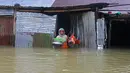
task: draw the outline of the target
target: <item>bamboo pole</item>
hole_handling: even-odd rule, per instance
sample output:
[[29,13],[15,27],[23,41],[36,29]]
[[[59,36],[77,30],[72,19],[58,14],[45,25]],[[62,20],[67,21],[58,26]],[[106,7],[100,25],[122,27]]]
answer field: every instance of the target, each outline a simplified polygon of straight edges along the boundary
[[15,46],[15,41],[16,29],[16,9],[14,9],[13,16],[13,34],[12,32],[13,38],[12,36],[13,39],[13,43],[12,41],[14,48]]
[[13,33],[15,36],[16,32],[16,9],[14,9],[13,18]]

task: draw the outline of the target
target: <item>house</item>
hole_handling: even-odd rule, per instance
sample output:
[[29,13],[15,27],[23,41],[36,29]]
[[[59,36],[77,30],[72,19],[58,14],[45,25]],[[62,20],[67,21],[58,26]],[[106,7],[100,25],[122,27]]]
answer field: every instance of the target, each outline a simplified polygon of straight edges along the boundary
[[[55,36],[58,35],[58,29],[62,27],[66,30],[66,33],[68,36],[73,33],[81,40],[81,44],[80,47],[91,48],[95,48],[102,47],[107,45],[108,47],[121,46],[130,46],[129,41],[130,41],[129,37],[130,35],[128,31],[130,26],[129,27],[130,19],[129,21],[130,15],[129,17],[130,11],[130,4],[129,0],[90,0],[92,1],[86,0],[74,0],[76,1],[70,0],[55,0],[55,1],[52,6],[53,7],[39,7],[23,6],[19,6],[21,5],[17,4],[14,6],[0,6],[0,36],[1,42],[0,40],[0,45],[11,46],[16,46],[16,41],[17,33],[21,34],[19,35],[25,34],[31,39],[27,41],[32,43],[32,39],[31,35],[35,33],[49,33],[51,32],[45,31],[48,30],[52,32],[56,31],[54,32],[56,32]],[[53,23],[48,23],[50,18],[53,18],[51,22]],[[53,28],[47,29],[45,28],[51,27]],[[30,43],[28,43],[24,45],[30,45]],[[46,27],[44,26],[44,24],[49,27]],[[19,29],[15,29],[19,27]]]
[[[55,32],[57,32],[59,28],[63,27],[66,31],[66,34],[69,35],[73,33],[75,33],[76,37],[80,39],[81,41],[81,47],[92,48],[97,48],[97,44],[96,39],[97,41],[96,35],[97,37],[96,28],[96,23],[97,17],[94,15],[97,14],[97,9],[103,9],[101,8],[106,7],[110,4],[104,3],[96,3],[92,4],[84,5],[74,6],[56,7],[35,7],[25,6],[21,6],[18,4],[17,4],[14,6],[0,6],[0,9],[4,9],[7,10],[12,9],[13,11],[13,33],[16,38],[15,37],[15,41],[17,40],[17,33],[21,32],[21,29],[23,33],[21,34],[26,34],[27,31],[27,37],[29,31],[29,35],[32,34],[38,30],[44,30],[45,32],[45,29],[41,29],[41,28],[45,28],[40,26],[43,25],[40,23],[43,23],[48,20],[44,20],[45,17],[49,15],[50,16],[57,15],[57,17],[52,21],[50,21],[55,23],[51,23],[49,24],[53,24],[56,26],[48,26],[50,27],[54,27]],[[39,29],[35,30],[35,28],[39,25],[37,23],[41,24],[40,25]],[[31,28],[32,26],[33,25],[37,26],[32,28]],[[40,19],[42,19],[41,16],[43,16],[43,21]],[[24,45],[30,45],[30,43],[26,44]],[[27,41],[30,42],[31,42],[31,40]],[[27,26],[31,26],[31,27],[27,27]],[[23,26],[24,24],[26,27]],[[24,32],[23,30],[24,27]],[[55,24],[56,21],[56,25]],[[30,23],[31,25],[29,25]],[[46,28],[48,28],[47,26]],[[32,39],[31,37],[30,39]],[[22,24],[22,27],[21,25]],[[17,29],[18,28],[20,29]],[[15,45],[16,47],[16,44]]]
[[[106,3],[110,4],[106,7],[98,10],[98,14],[97,15],[93,14],[94,15],[88,14],[88,16],[86,11],[86,15],[84,14],[85,12],[80,12],[80,17],[78,13],[72,16],[76,18],[74,19],[69,19],[75,22],[75,23],[72,24],[76,24],[76,23],[75,21],[75,20],[78,21],[78,20],[81,21],[81,18],[85,17],[87,19],[83,20],[86,21],[86,22],[82,28],[87,29],[83,31],[80,30],[80,35],[81,37],[82,32],[88,32],[86,34],[84,33],[83,37],[85,36],[86,38],[87,39],[83,38],[82,43],[84,41],[85,44],[87,48],[95,48],[93,46],[96,45],[96,47],[103,45],[109,48],[114,47],[129,47],[130,35],[128,31],[130,26],[129,27],[130,19],[129,21],[130,15],[129,17],[130,11],[130,1],[128,0],[55,0],[55,1],[52,6],[53,7],[57,7],[74,6],[83,5],[87,5],[95,3]],[[96,22],[95,25],[90,23],[88,20],[95,20],[93,19],[88,19],[92,17],[96,17],[98,19],[90,22]],[[92,30],[97,32],[93,32],[89,29],[93,29],[95,30]],[[81,24],[84,24],[80,22],[78,22],[77,21],[77,23]],[[76,25],[75,27],[79,27],[78,28],[80,27]],[[78,33],[79,31],[75,31]],[[86,24],[89,23],[90,25]],[[96,11],[91,12],[92,13]],[[91,47],[91,44],[94,44],[92,45]],[[86,25],[87,27],[84,26]],[[62,16],[61,18],[63,18]],[[91,33],[89,32],[91,31]],[[97,43],[94,43],[95,42]]]
[[[92,4],[88,4],[88,8],[86,7],[85,6],[85,5],[79,5],[79,8],[80,6],[84,6],[84,7],[85,8],[81,8],[79,10],[72,12],[66,12],[57,14],[56,30],[56,31],[58,35],[58,29],[62,27],[63,28],[66,30],[66,34],[69,35],[73,33],[75,34],[75,36],[81,40],[81,44],[80,47],[91,48],[96,49],[97,47],[97,42],[98,44],[97,39],[98,41],[97,36],[98,36],[97,31],[97,27],[96,23],[98,18],[97,16],[98,14],[96,10],[101,9],[104,7],[108,6],[110,4],[104,3],[94,3]],[[58,7],[56,6],[55,5],[55,1],[53,5],[54,7]],[[90,7],[90,10],[82,10],[85,9],[89,9]],[[75,7],[77,6],[73,6],[71,7]],[[61,7],[63,6],[58,6]],[[80,11],[81,10],[83,11]],[[104,42],[104,39],[103,40]]]
[[[35,39],[36,34],[34,33],[47,33],[52,34],[55,28],[55,23],[56,19],[55,21],[56,16],[49,16],[45,14],[41,13],[40,13],[42,9],[40,8],[42,7],[22,7],[18,4],[14,5],[16,6],[0,6],[0,32],[1,30],[0,35],[0,46],[10,46],[18,48],[31,48],[33,47],[33,43],[36,43],[32,41],[34,40],[32,39]],[[28,11],[26,12],[27,9],[32,10],[30,11],[32,12]],[[25,10],[24,13],[23,11],[18,11],[20,10]],[[41,40],[44,38],[40,38]],[[32,36],[33,34],[34,36],[34,37]],[[34,10],[33,12],[32,9]],[[37,41],[36,39],[35,41]]]
[[[29,33],[28,32],[32,33],[37,32],[38,34],[38,31],[37,30],[40,30],[40,27],[42,28],[44,28],[40,26],[43,24],[40,23],[46,22],[43,20],[43,22],[39,22],[40,25],[39,29],[36,30],[35,30],[36,27],[31,28],[33,24],[34,25],[38,26],[36,20],[40,21],[39,20],[41,19],[36,19],[35,17],[39,15],[44,17],[46,16],[42,14],[51,15],[57,15],[56,26],[48,26],[51,27],[55,27],[56,33],[58,30],[58,29],[62,27],[63,28],[66,30],[66,34],[68,35],[74,33],[80,39],[82,44],[81,47],[92,48],[96,48],[96,38],[95,21],[96,17],[95,17],[96,7],[100,9],[101,8],[105,7],[109,4],[105,3],[99,3],[95,4],[77,6],[59,7],[28,7],[24,7],[17,4],[14,6],[0,6],[1,9],[3,9],[7,10],[12,9],[13,13],[13,30],[12,28],[13,33],[16,38],[15,39],[15,43],[17,43],[19,42],[16,42],[17,38],[17,33],[22,31],[23,33],[25,32]],[[24,45],[29,45],[29,43],[25,44],[24,42]],[[28,25],[30,26],[28,29],[27,27]],[[31,19],[33,20],[28,20],[28,18]],[[21,30],[24,28],[25,31]],[[21,14],[18,12],[22,12]],[[26,25],[26,27],[23,26],[24,25]],[[32,13],[29,13],[27,12],[31,12]],[[45,29],[41,29],[44,30],[45,32]],[[31,39],[30,41],[27,42],[31,42]],[[26,14],[27,13],[27,17],[26,15],[25,17]],[[29,18],[31,16],[33,17]],[[20,26],[21,24],[23,25],[21,26]],[[95,11],[95,12],[91,12],[94,11]],[[86,24],[88,25],[83,25]],[[83,37],[86,36],[88,37]],[[29,25],[30,23],[31,25]],[[25,37],[27,37],[26,35]],[[34,20],[36,21],[33,21]],[[63,25],[60,25],[61,24]],[[20,29],[17,29],[18,28]],[[27,28],[27,31],[26,29]],[[90,28],[92,29],[89,29]],[[16,44],[15,45],[16,47]],[[34,17],[33,16],[34,15]]]

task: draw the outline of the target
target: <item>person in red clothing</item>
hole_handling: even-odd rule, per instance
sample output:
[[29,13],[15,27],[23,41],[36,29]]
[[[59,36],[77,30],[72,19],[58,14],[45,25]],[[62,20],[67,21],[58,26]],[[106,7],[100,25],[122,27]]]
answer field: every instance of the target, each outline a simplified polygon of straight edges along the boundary
[[75,45],[76,37],[74,36],[74,32],[69,38],[68,41],[68,45],[69,47],[73,47]]
[[75,37],[74,33],[69,37],[68,42],[69,47],[72,47],[76,44],[80,44],[80,41]]
[[74,35],[74,33],[69,37],[68,42],[73,42],[71,43],[75,44],[76,38]]

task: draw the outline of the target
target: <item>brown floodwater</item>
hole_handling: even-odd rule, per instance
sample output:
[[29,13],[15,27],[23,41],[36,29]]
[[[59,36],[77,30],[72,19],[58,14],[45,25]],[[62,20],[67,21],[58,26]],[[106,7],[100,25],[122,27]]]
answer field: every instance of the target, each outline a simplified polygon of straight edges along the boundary
[[28,48],[15,48],[0,48],[0,73],[130,73],[130,50],[111,50],[113,49],[108,50],[104,50],[92,51],[84,49],[67,49],[69,50],[61,49],[54,49],[34,48],[36,49]]

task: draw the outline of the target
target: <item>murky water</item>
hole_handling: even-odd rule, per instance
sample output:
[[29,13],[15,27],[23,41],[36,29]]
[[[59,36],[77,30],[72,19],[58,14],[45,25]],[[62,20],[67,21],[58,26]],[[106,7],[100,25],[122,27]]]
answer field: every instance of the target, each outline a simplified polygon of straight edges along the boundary
[[22,48],[24,49],[5,48],[0,48],[0,73],[130,73],[130,50],[114,50],[94,51],[90,51],[83,49],[72,49],[68,50],[58,49],[38,49],[28,49]]

